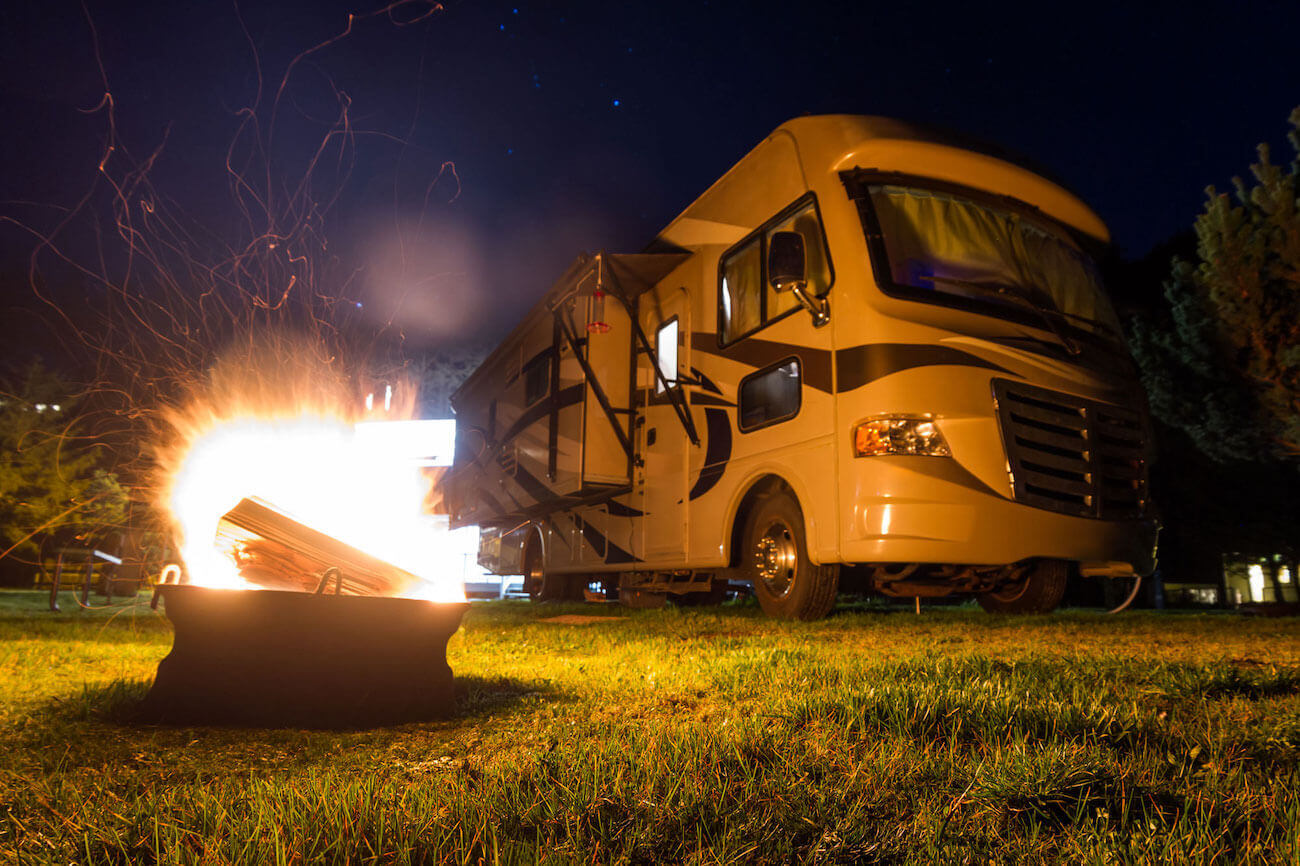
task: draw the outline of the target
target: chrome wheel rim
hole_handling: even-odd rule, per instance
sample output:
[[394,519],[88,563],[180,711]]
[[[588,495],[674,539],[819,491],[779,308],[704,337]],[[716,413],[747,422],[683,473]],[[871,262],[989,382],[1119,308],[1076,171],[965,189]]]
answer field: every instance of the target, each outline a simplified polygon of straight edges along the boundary
[[795,579],[798,561],[798,550],[793,531],[783,521],[777,520],[772,522],[756,541],[753,556],[757,576],[769,594],[777,598],[784,598],[791,592]]

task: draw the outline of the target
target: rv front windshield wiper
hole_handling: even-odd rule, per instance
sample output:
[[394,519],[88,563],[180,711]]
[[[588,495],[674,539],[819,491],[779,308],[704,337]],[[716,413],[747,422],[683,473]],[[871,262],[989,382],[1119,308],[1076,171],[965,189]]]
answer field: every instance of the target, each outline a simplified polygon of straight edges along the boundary
[[1082,351],[1077,344],[1062,330],[1055,316],[1066,316],[1043,291],[1012,284],[985,282],[949,277],[931,276],[925,278],[934,283],[940,283],[968,288],[1018,302],[1037,313],[1040,318],[1057,337],[1070,354],[1077,355]]
[[1099,328],[1104,334],[1109,336],[1113,340],[1122,342],[1123,335],[1106,322],[1075,313],[1069,313],[1058,309],[1059,314],[1068,319],[1082,323],[1093,328]]

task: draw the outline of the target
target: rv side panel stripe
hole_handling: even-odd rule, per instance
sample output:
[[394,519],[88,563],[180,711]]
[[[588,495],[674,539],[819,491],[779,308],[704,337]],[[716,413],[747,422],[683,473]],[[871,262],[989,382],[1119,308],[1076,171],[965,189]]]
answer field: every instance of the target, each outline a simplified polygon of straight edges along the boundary
[[606,552],[605,557],[605,563],[629,563],[639,561],[627,551],[612,542],[597,529],[583,519],[581,526],[581,531],[584,538],[594,550],[598,550],[603,546]]
[[993,496],[1003,499],[1010,499],[1009,493],[999,493],[955,460],[916,460],[909,464],[909,469],[917,473],[933,477],[948,483],[967,488],[981,494]]
[[515,472],[514,479],[527,495],[537,503],[542,503],[557,497],[555,493],[545,484],[530,473],[521,466],[517,466]]
[[727,411],[715,408],[704,409],[707,443],[704,463],[699,476],[688,497],[692,501],[705,494],[719,482],[731,457],[732,445],[731,427]]
[[889,375],[917,367],[938,365],[980,367],[1008,374],[1015,375],[1005,368],[969,353],[948,347],[918,344],[873,343],[841,350],[836,353],[836,369],[839,394],[851,391]]
[[568,515],[575,527],[579,529],[584,540],[592,547],[594,551],[605,550],[604,562],[608,564],[631,563],[642,561],[611,541],[595,527],[583,518],[578,516]]
[[[551,400],[543,399],[525,411],[510,427],[504,434],[498,444],[503,445],[511,440],[529,426],[549,414],[552,410]],[[582,401],[584,394],[584,384],[578,384],[562,389],[556,396],[556,410],[566,408]]]
[[757,368],[768,366],[793,354],[799,357],[802,368],[802,381],[804,385],[826,393],[832,393],[831,375],[832,353],[828,350],[777,341],[765,340],[752,337],[744,338],[724,348],[718,347],[716,333],[696,333],[692,335],[692,350],[734,361]]
[[[1003,367],[970,353],[948,347],[921,344],[871,343],[833,352],[838,394],[851,391],[891,374],[918,367],[939,365],[979,367],[1012,375],[1016,375]],[[720,350],[716,343],[716,335],[709,333],[697,333],[692,336],[693,348],[697,351],[758,368],[770,365],[793,354],[799,357],[803,370],[803,385],[831,394],[831,351],[788,343],[747,338]]]
[[622,517],[634,517],[641,516],[645,513],[639,509],[614,500],[609,500],[606,504],[608,512],[611,516]]

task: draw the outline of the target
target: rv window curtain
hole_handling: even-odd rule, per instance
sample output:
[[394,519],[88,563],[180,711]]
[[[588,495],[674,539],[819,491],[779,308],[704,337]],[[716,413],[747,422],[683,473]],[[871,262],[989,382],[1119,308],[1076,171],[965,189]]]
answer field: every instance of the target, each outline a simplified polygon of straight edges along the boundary
[[722,323],[723,333],[722,340],[726,342],[757,328],[761,324],[762,278],[761,245],[756,237],[752,242],[731,254],[723,263],[722,303],[723,309]]
[[1118,335],[1119,325],[1101,289],[1100,281],[1092,262],[1066,238],[1033,223],[1018,214],[989,207],[968,200],[922,190],[890,186],[871,187],[871,199],[882,232],[892,281],[899,285],[989,300],[989,293],[961,283],[1013,286],[1044,291],[1059,310],[1076,320],[1098,323]]

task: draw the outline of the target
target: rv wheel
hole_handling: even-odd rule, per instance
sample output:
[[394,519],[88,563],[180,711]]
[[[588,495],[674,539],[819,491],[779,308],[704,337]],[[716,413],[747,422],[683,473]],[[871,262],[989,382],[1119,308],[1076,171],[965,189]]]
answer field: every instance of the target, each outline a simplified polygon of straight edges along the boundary
[[741,554],[741,569],[752,584],[763,611],[771,617],[783,619],[814,620],[825,616],[833,607],[838,586],[839,567],[835,565],[815,565],[808,558],[803,519],[797,502],[788,491],[781,490],[760,501],[749,521]]
[[1062,560],[1044,559],[1039,560],[1026,570],[1019,580],[1004,585],[992,591],[979,594],[977,600],[983,609],[991,613],[1048,614],[1057,607],[1063,598],[1069,574],[1069,564]]
[[580,576],[548,573],[544,566],[540,543],[535,539],[529,542],[524,555],[524,586],[532,602],[553,601],[571,601],[583,599],[584,579]]

